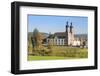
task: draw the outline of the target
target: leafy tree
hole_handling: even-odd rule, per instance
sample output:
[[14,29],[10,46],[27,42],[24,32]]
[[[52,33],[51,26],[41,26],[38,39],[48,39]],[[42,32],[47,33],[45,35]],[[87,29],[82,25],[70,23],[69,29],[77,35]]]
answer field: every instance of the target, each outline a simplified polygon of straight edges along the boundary
[[83,42],[83,49],[85,47],[86,43],[85,39]]
[[43,47],[42,45],[43,37],[41,33],[36,29],[34,29],[32,39],[31,37],[33,47],[33,51],[38,55],[40,54]]

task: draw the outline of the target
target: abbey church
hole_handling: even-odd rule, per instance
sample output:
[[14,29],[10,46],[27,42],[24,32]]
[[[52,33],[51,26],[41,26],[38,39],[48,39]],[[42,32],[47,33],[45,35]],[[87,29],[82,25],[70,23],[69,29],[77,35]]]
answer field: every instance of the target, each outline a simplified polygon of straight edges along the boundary
[[70,23],[66,22],[65,31],[63,32],[55,32],[54,34],[50,34],[46,39],[46,42],[47,46],[50,41],[53,45],[60,45],[73,46],[79,46],[83,45],[84,41],[85,42],[87,46],[87,39],[86,38],[84,39],[83,37],[79,37],[75,36],[74,28],[72,22]]

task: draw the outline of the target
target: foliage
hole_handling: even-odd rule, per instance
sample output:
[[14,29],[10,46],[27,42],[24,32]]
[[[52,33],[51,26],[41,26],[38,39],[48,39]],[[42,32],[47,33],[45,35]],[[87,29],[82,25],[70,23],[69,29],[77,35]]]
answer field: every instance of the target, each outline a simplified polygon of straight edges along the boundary
[[38,33],[40,32],[36,29],[34,29],[33,34],[32,38],[31,36],[31,41],[33,46],[32,51],[33,49],[33,53],[31,54],[36,55],[42,55],[43,47],[42,45],[43,37],[41,33]]
[[[52,60],[54,56],[54,59],[61,59],[59,58],[64,59],[68,58],[66,59],[74,58],[87,58],[88,57],[88,53],[87,48],[72,47],[64,46],[54,46],[52,42],[53,41],[49,41],[48,43],[48,46],[44,46],[42,43],[44,38],[40,32],[36,29],[34,29],[33,34],[33,35],[28,37],[28,48],[29,60],[35,59],[35,60],[38,59],[37,60],[41,59],[40,60],[43,58],[44,60],[46,56],[46,59],[50,59],[50,56]],[[85,44],[86,43],[83,43],[83,47]],[[36,59],[34,57],[37,57]],[[40,58],[41,56],[42,58]]]
[[33,49],[34,47],[35,46],[39,46],[37,47],[42,46],[42,41],[43,37],[41,33],[38,33],[40,32],[36,29],[34,29],[32,38],[31,41],[32,39]]
[[[66,59],[67,58],[71,59],[69,58],[74,58],[72,59],[77,58],[87,58],[88,57],[88,53],[86,48],[79,48],[73,47],[59,46],[53,46],[53,48],[52,49],[48,49],[48,47],[40,47],[43,49],[37,53],[39,54],[35,54],[35,56],[45,56],[43,57],[48,56],[52,58],[53,56],[55,60],[55,57],[64,57]],[[36,51],[38,51],[37,48]],[[38,49],[39,49],[39,48],[38,47]]]

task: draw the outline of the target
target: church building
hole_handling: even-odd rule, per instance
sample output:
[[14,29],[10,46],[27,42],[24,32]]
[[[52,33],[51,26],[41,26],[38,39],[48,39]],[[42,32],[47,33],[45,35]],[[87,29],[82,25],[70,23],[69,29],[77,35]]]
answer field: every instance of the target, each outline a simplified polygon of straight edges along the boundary
[[73,46],[81,46],[84,40],[82,38],[80,39],[76,37],[75,38],[74,28],[72,22],[70,24],[67,22],[66,21],[66,25],[65,29],[66,27],[65,32],[57,32],[53,34],[50,34],[46,39],[46,44],[48,45],[50,42],[54,45],[60,45]]

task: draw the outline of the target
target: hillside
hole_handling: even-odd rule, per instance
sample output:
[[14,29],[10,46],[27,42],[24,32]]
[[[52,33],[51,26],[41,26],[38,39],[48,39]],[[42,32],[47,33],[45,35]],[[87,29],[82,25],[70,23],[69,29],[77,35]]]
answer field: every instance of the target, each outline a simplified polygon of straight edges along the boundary
[[[80,38],[87,39],[88,35],[87,37],[87,34],[75,34],[75,36],[74,34],[75,38]],[[49,36],[49,34],[47,33],[43,33],[42,31],[42,34],[45,38]],[[28,37],[31,37],[32,36],[32,32],[28,32]]]

